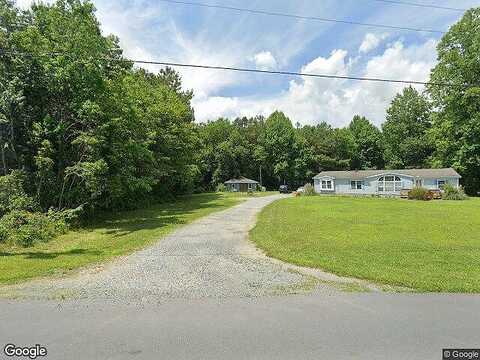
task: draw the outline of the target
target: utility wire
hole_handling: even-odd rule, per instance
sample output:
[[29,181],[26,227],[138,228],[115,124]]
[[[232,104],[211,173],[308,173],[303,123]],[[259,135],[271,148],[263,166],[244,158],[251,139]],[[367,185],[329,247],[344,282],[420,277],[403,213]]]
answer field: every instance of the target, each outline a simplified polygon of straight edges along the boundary
[[373,1],[391,4],[402,5],[418,7],[424,8],[428,8],[446,10],[461,12],[467,11],[468,9],[463,8],[459,8],[449,7],[437,5],[424,4],[409,2],[393,0],[371,0]]
[[445,34],[446,32],[441,30],[429,29],[406,27],[382,24],[365,23],[347,20],[342,20],[327,18],[312,16],[307,16],[295,14],[269,11],[252,9],[211,4],[206,3],[194,2],[179,0],[157,0],[162,2],[181,5],[220,9],[233,11],[251,13],[249,14],[264,15],[291,18],[302,20],[310,20],[322,22],[337,23],[352,25],[381,28],[385,29],[432,33]]
[[[467,84],[456,84],[441,82],[436,82],[382,78],[378,77],[371,77],[349,76],[326,74],[312,73],[308,73],[289,71],[263,70],[257,69],[226,66],[220,66],[184,63],[161,61],[154,61],[120,58],[101,57],[96,59],[107,61],[127,62],[146,65],[156,65],[176,67],[187,68],[216,70],[242,72],[288,76],[294,76],[315,78],[336,79],[371,82],[390,83],[416,85],[425,85],[445,87],[463,87],[468,88],[479,85]],[[17,55],[31,57],[33,55],[23,52],[7,50],[0,48],[0,55],[5,54]],[[69,54],[56,53],[40,54],[42,55],[34,54],[37,56],[49,57],[56,56],[65,56],[70,57]]]

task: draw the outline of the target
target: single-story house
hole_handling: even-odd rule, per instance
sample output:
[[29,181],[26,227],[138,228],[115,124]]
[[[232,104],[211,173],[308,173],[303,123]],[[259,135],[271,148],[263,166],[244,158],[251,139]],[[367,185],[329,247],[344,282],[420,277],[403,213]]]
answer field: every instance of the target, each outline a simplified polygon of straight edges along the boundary
[[240,179],[233,179],[229,180],[224,183],[228,191],[239,192],[257,191],[260,185],[259,182],[243,177],[238,178]]
[[400,195],[401,190],[409,190],[415,187],[422,187],[431,190],[441,190],[445,184],[449,184],[457,188],[460,186],[459,181],[461,177],[453,168],[444,168],[442,169],[414,169],[392,170],[370,170],[348,171],[325,171],[320,173],[314,177],[314,188],[317,193],[330,194],[354,194],[377,195]]

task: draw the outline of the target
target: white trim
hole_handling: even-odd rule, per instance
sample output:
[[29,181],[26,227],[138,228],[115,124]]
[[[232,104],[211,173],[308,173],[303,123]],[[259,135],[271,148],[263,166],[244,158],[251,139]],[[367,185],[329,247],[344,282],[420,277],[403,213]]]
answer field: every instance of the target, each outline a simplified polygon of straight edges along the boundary
[[[389,175],[384,175],[380,176],[377,180],[377,192],[380,193],[397,193],[401,191],[403,187],[403,181],[400,175],[399,175],[387,174]],[[386,190],[386,187],[387,183],[392,184],[393,186],[393,190]],[[388,181],[387,182],[386,177],[393,177],[393,181]],[[400,188],[397,188],[398,183],[400,183]],[[380,190],[380,184],[382,185],[381,188],[383,190]],[[381,183],[380,181],[383,177],[383,181]],[[398,178],[401,180],[396,180]]]
[[[320,180],[320,187],[321,191],[335,191],[335,184],[333,179],[326,179],[324,180]],[[330,187],[327,186],[330,185]]]
[[[364,180],[350,180],[350,190],[361,191],[363,191],[365,187],[365,183]],[[355,186],[353,188],[352,186],[354,182],[355,184]],[[360,188],[358,188],[359,182],[360,184]]]
[[312,179],[318,179],[316,180],[323,179],[327,179],[333,180],[337,179],[335,177],[324,175],[326,176],[317,176],[319,175],[316,176]]
[[365,177],[366,179],[375,177],[390,176],[390,175],[402,177],[402,176],[404,177],[415,178],[415,176],[398,173],[388,172],[383,172],[385,173],[380,173],[378,174]]
[[445,178],[437,178],[436,181],[436,185],[437,189],[442,190],[440,187],[439,182],[439,181],[443,182],[443,185],[449,184],[448,180]]

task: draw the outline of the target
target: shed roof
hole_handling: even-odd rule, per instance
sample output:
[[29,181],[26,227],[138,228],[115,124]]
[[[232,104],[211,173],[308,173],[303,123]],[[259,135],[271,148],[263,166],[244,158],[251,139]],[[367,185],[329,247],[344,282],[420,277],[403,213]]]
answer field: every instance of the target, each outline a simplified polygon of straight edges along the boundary
[[325,171],[318,174],[313,178],[329,177],[341,179],[362,179],[384,174],[396,174],[414,177],[429,178],[435,179],[436,178],[462,178],[453,168],[443,168],[441,169],[411,169],[389,170],[369,170],[347,171]]
[[239,179],[231,179],[225,182],[225,184],[259,184],[257,181],[249,179],[244,177],[240,177]]

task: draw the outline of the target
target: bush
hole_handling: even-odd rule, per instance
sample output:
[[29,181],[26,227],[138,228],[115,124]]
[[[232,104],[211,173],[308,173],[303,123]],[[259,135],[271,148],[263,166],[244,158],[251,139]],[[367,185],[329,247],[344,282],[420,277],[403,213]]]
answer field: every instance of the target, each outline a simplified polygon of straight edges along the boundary
[[412,200],[423,200],[425,201],[432,200],[432,196],[428,190],[422,187],[414,187],[408,194],[408,198]]
[[25,174],[20,171],[13,171],[10,175],[0,176],[0,217],[11,211],[18,210],[32,210],[35,206],[33,199],[27,195],[24,189]]
[[312,196],[316,195],[315,191],[314,186],[309,183],[307,184],[305,184],[304,189],[303,195],[306,196]]
[[216,192],[225,192],[226,190],[226,188],[224,184],[223,183],[219,183],[221,184],[218,184],[216,188]]
[[468,198],[463,189],[464,188],[457,188],[449,184],[445,184],[443,191],[444,190],[442,197],[443,200],[465,200]]
[[38,212],[31,212],[23,210],[14,210],[3,216],[0,220],[0,242],[7,242],[25,247],[29,247],[39,242],[47,242],[57,236],[66,232],[68,228],[66,219],[70,218],[70,214],[66,212],[56,212],[50,211],[46,214]]

